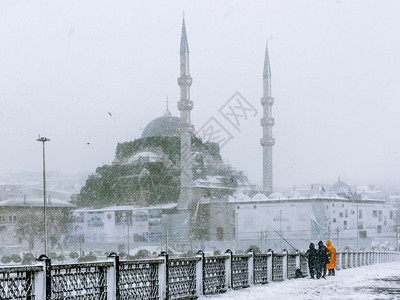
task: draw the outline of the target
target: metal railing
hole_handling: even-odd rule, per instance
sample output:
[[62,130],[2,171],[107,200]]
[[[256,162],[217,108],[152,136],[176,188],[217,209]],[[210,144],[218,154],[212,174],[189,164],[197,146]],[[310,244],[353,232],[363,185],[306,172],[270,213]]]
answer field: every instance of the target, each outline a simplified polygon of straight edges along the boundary
[[[46,257],[33,266],[4,267],[0,268],[0,299],[11,300],[92,299],[117,300],[128,299],[154,300],[169,299],[195,299],[202,295],[207,295],[223,293],[230,289],[245,288],[255,284],[265,284],[272,281],[281,281],[297,277],[295,271],[299,269],[304,275],[308,275],[308,262],[303,252],[289,253],[285,251],[278,253],[271,252],[260,254],[251,251],[247,254],[235,255],[229,249],[224,255],[206,256],[200,250],[196,256],[187,258],[169,258],[168,253],[162,253],[157,259],[131,260],[120,261],[115,253],[109,256],[107,261],[101,262],[66,264],[51,264],[51,260]],[[354,268],[373,264],[400,260],[400,252],[380,251],[338,251],[336,269]]]

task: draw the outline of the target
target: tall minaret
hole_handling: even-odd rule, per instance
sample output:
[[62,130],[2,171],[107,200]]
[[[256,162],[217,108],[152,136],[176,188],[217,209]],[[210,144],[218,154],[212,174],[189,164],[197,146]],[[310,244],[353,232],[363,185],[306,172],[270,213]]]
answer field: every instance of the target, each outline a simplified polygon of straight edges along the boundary
[[193,131],[193,127],[191,124],[190,112],[193,107],[193,103],[190,99],[190,87],[192,83],[192,79],[189,72],[189,50],[184,19],[183,18],[182,27],[180,53],[180,76],[178,79],[178,84],[180,87],[180,100],[177,105],[180,112],[180,126],[181,148],[181,187],[178,205],[178,209],[182,210],[186,210],[191,203],[193,198],[192,160],[191,139]]
[[260,142],[263,147],[263,191],[267,194],[273,193],[273,170],[272,166],[273,160],[273,153],[272,148],[275,143],[272,133],[272,128],[274,124],[274,120],[272,117],[272,106],[274,102],[274,98],[271,95],[271,72],[268,51],[268,43],[266,47],[264,66],[263,77],[263,96],[261,99],[261,103],[263,107],[263,117],[260,122],[263,129],[263,136]]

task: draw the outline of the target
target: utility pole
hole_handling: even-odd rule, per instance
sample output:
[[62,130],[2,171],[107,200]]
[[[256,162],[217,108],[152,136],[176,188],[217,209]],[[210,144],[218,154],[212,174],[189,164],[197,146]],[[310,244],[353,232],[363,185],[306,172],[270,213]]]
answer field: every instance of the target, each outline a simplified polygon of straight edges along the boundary
[[37,141],[42,142],[43,148],[43,213],[44,233],[44,253],[47,257],[47,241],[48,237],[47,228],[47,212],[46,193],[46,186],[45,157],[45,142],[49,141],[51,140],[45,137],[41,137],[39,134],[39,138],[38,137]]
[[396,251],[399,251],[399,225],[400,209],[400,205],[397,210],[395,215],[396,221]]
[[356,219],[357,217],[356,226],[356,232],[357,238],[356,237],[357,252],[359,248],[359,240],[358,242],[359,236],[359,232],[358,227],[359,217],[358,202],[356,204]]
[[236,251],[240,250],[239,249],[239,226],[238,217],[238,213],[236,213]]
[[[279,225],[279,233],[281,237],[282,235],[281,221],[282,219],[282,210],[280,210]],[[280,243],[280,249],[282,252],[282,238],[279,239]]]

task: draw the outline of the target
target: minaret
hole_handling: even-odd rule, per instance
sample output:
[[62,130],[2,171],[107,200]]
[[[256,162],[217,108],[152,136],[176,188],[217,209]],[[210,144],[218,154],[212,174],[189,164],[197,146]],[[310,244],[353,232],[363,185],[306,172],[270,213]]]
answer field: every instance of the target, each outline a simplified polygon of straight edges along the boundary
[[190,87],[192,83],[192,79],[189,72],[189,50],[184,19],[183,18],[182,27],[180,53],[180,76],[178,79],[178,84],[180,87],[180,100],[177,105],[180,112],[180,126],[181,148],[181,184],[180,195],[178,205],[178,209],[183,210],[187,210],[192,201],[193,197],[192,161],[191,138],[193,130],[193,126],[191,124],[190,112],[193,107],[193,103],[190,99]]
[[272,117],[272,106],[274,102],[274,98],[271,95],[271,72],[268,51],[268,43],[266,47],[264,66],[263,77],[263,96],[261,99],[261,103],[263,107],[263,117],[260,122],[263,129],[263,136],[260,142],[263,147],[263,190],[267,195],[273,192],[273,170],[272,166],[273,160],[273,153],[272,148],[275,143],[272,133],[272,128],[274,124],[274,120]]

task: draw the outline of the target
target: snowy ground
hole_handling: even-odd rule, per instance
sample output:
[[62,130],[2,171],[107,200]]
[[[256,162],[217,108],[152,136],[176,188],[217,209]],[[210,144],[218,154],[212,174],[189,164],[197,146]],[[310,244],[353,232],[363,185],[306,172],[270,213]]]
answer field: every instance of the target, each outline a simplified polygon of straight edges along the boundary
[[327,276],[325,280],[321,278],[312,280],[307,277],[302,279],[294,279],[281,282],[273,282],[260,286],[253,286],[249,288],[235,291],[230,291],[224,294],[212,296],[203,296],[198,299],[213,299],[217,300],[222,299],[239,300],[294,299],[298,300],[313,299],[339,299],[343,300],[348,299],[361,299],[365,300],[372,299],[400,299],[400,262],[395,262],[391,263],[377,264],[369,266],[336,271],[336,277]]

